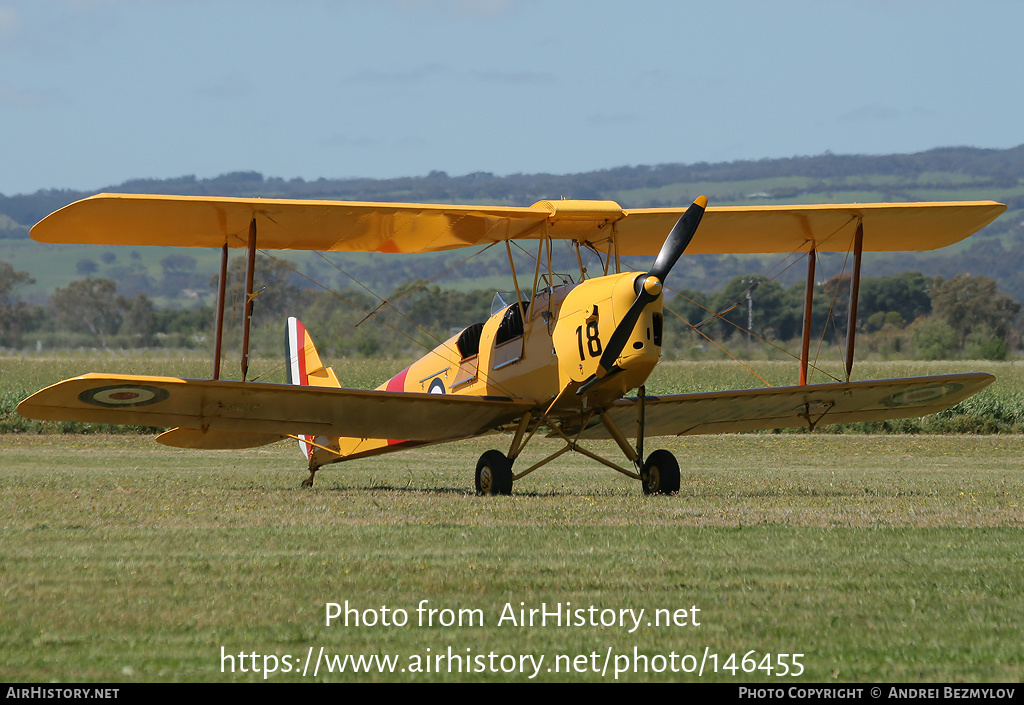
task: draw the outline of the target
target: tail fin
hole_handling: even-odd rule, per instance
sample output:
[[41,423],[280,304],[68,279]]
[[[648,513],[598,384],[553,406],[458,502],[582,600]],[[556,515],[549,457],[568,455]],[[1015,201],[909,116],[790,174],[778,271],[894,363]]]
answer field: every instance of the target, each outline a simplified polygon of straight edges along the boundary
[[[296,317],[289,317],[287,321],[286,346],[287,378],[289,384],[307,386],[340,388],[341,386],[333,369],[324,366],[312,340],[303,324]],[[299,441],[300,452],[309,460],[314,447],[303,441]],[[314,441],[314,436],[302,436],[308,441]]]
[[341,387],[333,369],[323,365],[312,340],[303,324],[296,317],[289,317],[287,324],[286,350],[288,366],[288,384],[322,387]]

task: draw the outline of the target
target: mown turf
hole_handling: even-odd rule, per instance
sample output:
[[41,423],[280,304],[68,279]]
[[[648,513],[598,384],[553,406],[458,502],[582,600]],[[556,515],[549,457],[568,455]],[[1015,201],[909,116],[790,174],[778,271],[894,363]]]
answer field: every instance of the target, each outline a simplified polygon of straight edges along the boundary
[[[279,669],[268,681],[303,680],[300,662],[309,653],[399,655],[398,669],[412,667],[416,656],[460,656],[545,655],[537,680],[611,681],[619,664],[619,680],[749,680],[779,684],[836,681],[1019,681],[1024,675],[1024,601],[1022,436],[754,435],[674,439],[664,444],[682,460],[683,490],[678,497],[644,498],[637,484],[572,453],[517,483],[512,497],[482,499],[471,494],[473,465],[480,453],[507,440],[479,439],[326,468],[312,490],[299,490],[303,461],[291,443],[243,452],[205,453],[162,448],[145,437],[0,435],[0,592],[0,673],[14,681],[233,681],[262,679],[262,673],[221,671],[221,654],[275,656]],[[639,628],[497,624],[506,603],[516,609],[569,604],[575,608],[648,610]],[[499,659],[496,672],[456,672],[328,673],[322,665],[316,680],[527,680],[532,670],[503,673]],[[406,609],[408,626],[325,626],[325,603],[347,601],[359,610]],[[477,609],[485,624],[416,627],[420,601],[436,609]],[[742,658],[751,651],[759,666],[765,654],[804,654],[799,678],[760,670],[744,674]],[[689,610],[697,605],[699,626],[647,626],[651,609]],[[666,670],[674,652],[678,668],[706,660],[704,676]],[[556,449],[545,440],[527,449],[526,463]],[[298,670],[282,674],[286,655]]]

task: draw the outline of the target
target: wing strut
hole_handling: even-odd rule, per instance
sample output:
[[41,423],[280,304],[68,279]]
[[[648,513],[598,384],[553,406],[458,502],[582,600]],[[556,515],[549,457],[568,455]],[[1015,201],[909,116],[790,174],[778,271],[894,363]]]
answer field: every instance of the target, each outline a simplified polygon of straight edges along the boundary
[[517,305],[519,309],[521,321],[526,322],[525,310],[516,272],[510,246],[510,242],[507,238],[505,242],[517,299]]
[[249,224],[246,277],[245,304],[243,316],[243,337],[241,361],[241,367],[242,381],[245,381],[249,365],[249,352],[250,332],[254,295],[253,291],[256,247],[256,221],[254,217]]
[[[846,382],[850,382],[854,360],[860,283],[864,233],[863,220],[859,220],[853,240],[853,253],[854,259],[850,293],[845,361]],[[808,262],[803,319],[799,377],[799,385],[806,385],[809,365],[809,350],[812,310],[817,253],[813,244],[807,255]]]
[[215,344],[212,380],[219,380],[222,351],[223,333],[228,257],[228,246],[226,242],[222,248],[220,270],[218,285],[218,299],[216,315]]
[[811,326],[812,304],[813,299],[816,258],[816,252],[813,245],[808,253],[808,263],[803,320],[803,325],[799,377],[799,385],[806,385],[809,360],[809,349]]
[[848,325],[847,332],[846,369],[846,381],[850,381],[853,364],[857,323],[857,314],[863,245],[863,219],[858,224],[854,240],[854,261],[851,285]]

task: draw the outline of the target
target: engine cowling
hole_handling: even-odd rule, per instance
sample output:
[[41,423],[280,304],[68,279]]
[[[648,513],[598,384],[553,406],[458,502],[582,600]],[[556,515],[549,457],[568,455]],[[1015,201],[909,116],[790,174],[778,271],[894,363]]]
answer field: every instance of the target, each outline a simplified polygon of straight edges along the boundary
[[[610,338],[636,298],[634,287],[637,279],[646,275],[635,273],[624,273],[587,280],[575,287],[563,302],[553,334],[553,342],[558,360],[560,387],[570,382],[583,383],[595,375]],[[661,348],[662,299],[660,292],[641,314],[614,364],[614,370],[606,375],[593,390],[602,390],[601,396],[615,398],[642,384],[659,361]]]

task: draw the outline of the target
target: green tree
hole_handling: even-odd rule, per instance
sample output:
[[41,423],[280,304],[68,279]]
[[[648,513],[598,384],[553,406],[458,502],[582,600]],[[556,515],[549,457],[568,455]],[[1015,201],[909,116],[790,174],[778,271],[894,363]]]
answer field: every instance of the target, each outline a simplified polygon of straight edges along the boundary
[[152,301],[144,294],[140,293],[131,299],[123,297],[118,297],[117,304],[124,311],[123,320],[120,326],[119,333],[128,337],[133,341],[135,347],[153,347],[156,343],[157,321]]
[[71,282],[67,287],[57,289],[51,298],[50,304],[56,317],[58,325],[70,331],[91,333],[99,339],[103,348],[107,346],[107,336],[116,332],[120,326],[122,317],[121,308],[115,294],[117,285],[110,280],[87,278]]
[[768,339],[788,340],[798,334],[801,314],[793,305],[792,296],[778,284],[761,275],[747,275],[735,278],[713,298],[713,310],[721,315],[717,331],[721,336],[728,338],[734,335],[745,335],[748,330],[754,335]]
[[191,289],[202,289],[206,277],[196,273],[197,261],[191,256],[184,254],[172,254],[161,259],[160,263],[163,277],[158,291],[167,296],[174,297],[181,296],[184,291]]
[[167,334],[178,334],[182,336],[192,335],[197,333],[206,334],[211,331],[215,316],[213,308],[208,305],[194,309],[154,309],[155,331]]
[[931,317],[917,320],[911,327],[912,339],[915,358],[932,360],[937,359],[947,359],[954,357],[958,348],[956,333],[950,325],[944,321]]
[[974,329],[966,338],[964,348],[964,357],[970,359],[1005,360],[1009,351],[1008,344],[1004,338],[996,335],[983,326]]
[[[295,283],[302,279],[294,270],[298,268],[294,263],[287,260],[277,260],[262,256],[256,258],[256,267],[254,275],[254,291],[256,295],[253,308],[253,323],[270,323],[277,320],[283,323],[283,319],[290,315],[295,315],[306,302],[299,286]],[[246,257],[239,256],[232,259],[228,268],[227,291],[227,300],[229,304],[234,299],[241,310],[246,274]],[[210,282],[211,287],[217,287],[216,276]]]
[[26,305],[16,296],[16,291],[23,286],[34,283],[28,272],[15,270],[13,266],[6,262],[0,261],[0,347],[19,347],[21,343],[21,336],[28,319],[28,311]]
[[[700,334],[693,331],[693,327],[713,317],[714,312],[710,310],[711,306],[707,296],[702,292],[690,289],[683,289],[678,292],[678,296],[670,302],[666,302],[664,314],[666,346],[671,346],[679,341],[673,339],[677,336],[686,336],[684,340],[689,340],[691,335],[703,338]],[[714,323],[708,320],[708,332]]]
[[974,332],[981,333],[988,332],[987,337],[994,337],[1005,340],[1015,319],[1021,310],[1021,305],[1009,296],[998,291],[996,282],[986,277],[961,274],[947,280],[937,276],[933,281],[930,294],[934,316],[948,325],[954,331],[958,349],[963,350],[968,337]]
[[481,290],[464,292],[448,289],[442,289],[437,285],[427,285],[424,280],[417,280],[400,285],[387,299],[415,325],[429,330],[435,335],[447,337],[453,329],[461,329],[471,324],[486,320],[489,315],[489,305],[494,293]]
[[[930,314],[932,306],[929,290],[931,280],[919,272],[905,272],[891,276],[866,278],[862,279],[859,294],[858,310],[861,320],[866,320],[878,312],[885,314],[895,312],[904,322],[912,322],[918,318]],[[897,319],[887,318],[890,323]]]
[[831,309],[831,315],[837,328],[845,335],[848,322],[849,310],[849,301],[851,289],[852,275],[835,275],[825,281],[822,287],[822,297],[815,296],[815,312],[817,312],[819,301],[824,312]]

